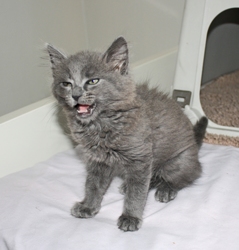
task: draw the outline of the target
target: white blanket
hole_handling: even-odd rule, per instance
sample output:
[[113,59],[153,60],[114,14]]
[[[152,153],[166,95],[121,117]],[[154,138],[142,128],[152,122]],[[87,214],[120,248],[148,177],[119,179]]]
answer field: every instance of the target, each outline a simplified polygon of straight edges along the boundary
[[200,161],[203,166],[203,175],[193,186],[181,190],[175,200],[165,204],[154,201],[154,191],[150,192],[145,210],[142,228],[136,232],[122,232],[116,227],[117,219],[121,214],[123,203],[123,196],[117,191],[122,181],[116,178],[111,185],[104,198],[100,212],[92,219],[78,219],[70,216],[70,209],[74,202],[83,199],[86,173],[83,165],[73,150],[63,152],[46,161],[26,170],[10,175],[0,179],[0,250],[96,250],[122,250],[126,249],[149,250],[153,249],[212,250],[234,250],[239,249],[239,152],[238,148],[204,144],[200,152]]

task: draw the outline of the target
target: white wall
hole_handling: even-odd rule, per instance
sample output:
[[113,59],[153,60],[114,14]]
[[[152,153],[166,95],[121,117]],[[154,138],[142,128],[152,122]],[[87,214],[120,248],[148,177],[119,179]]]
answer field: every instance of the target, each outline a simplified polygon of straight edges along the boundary
[[[138,64],[142,61],[170,55],[173,61],[166,68],[173,75],[176,61],[176,55],[179,39],[184,7],[185,0],[64,0],[0,0],[0,32],[1,36],[0,65],[1,82],[0,101],[0,116],[42,99],[50,95],[51,73],[49,67],[49,62],[40,58],[47,55],[42,52],[44,43],[49,42],[69,53],[73,53],[86,48],[104,50],[118,36],[123,35],[130,43],[131,62]],[[146,73],[146,77],[150,77],[150,73]],[[163,84],[170,86],[171,82]],[[159,64],[164,65],[164,60]],[[164,71],[164,67],[159,70]]]
[[185,0],[103,0],[85,0],[85,16],[87,27],[88,40],[89,48],[100,49],[105,48],[116,38],[122,35],[129,41],[132,47],[131,50],[131,62],[134,62],[148,58],[159,56],[178,46],[182,20]]
[[48,65],[41,57],[46,55],[42,51],[45,42],[49,42],[63,48],[67,51],[74,52],[81,48],[87,48],[86,35],[83,14],[82,0],[0,0],[0,31],[1,37],[0,42],[1,46],[0,53],[0,70],[1,80],[0,84],[1,88],[0,95],[0,116],[7,113],[44,98],[50,95],[50,70],[44,65]]

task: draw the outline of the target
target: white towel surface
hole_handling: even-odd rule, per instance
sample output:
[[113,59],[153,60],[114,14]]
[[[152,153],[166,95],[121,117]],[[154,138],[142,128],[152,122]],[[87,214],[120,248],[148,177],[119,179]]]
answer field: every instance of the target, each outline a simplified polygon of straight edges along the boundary
[[47,161],[40,163],[33,167],[0,179],[0,250],[8,250],[114,250],[134,249],[141,250],[177,249],[188,250],[239,250],[239,148],[212,145],[204,144],[200,151],[200,161],[203,167],[203,175],[193,186],[181,190],[175,200],[165,204],[154,201],[154,190],[150,191],[144,213],[144,221],[141,229],[136,232],[122,232],[117,227],[117,218],[121,215],[123,204],[123,196],[117,191],[122,181],[116,177],[103,199],[101,211],[93,218],[89,219],[78,219],[70,216],[70,210],[75,201],[80,201],[84,195],[84,186],[86,175],[85,168],[73,149],[56,155]]

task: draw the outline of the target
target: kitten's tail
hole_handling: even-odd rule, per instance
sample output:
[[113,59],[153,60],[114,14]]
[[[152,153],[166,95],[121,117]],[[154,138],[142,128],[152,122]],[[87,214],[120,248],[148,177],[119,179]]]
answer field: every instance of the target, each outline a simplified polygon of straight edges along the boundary
[[208,123],[208,119],[204,116],[202,117],[201,117],[199,121],[198,120],[196,124],[195,124],[193,128],[196,142],[197,143],[199,147],[201,147],[203,139],[205,135],[206,130]]

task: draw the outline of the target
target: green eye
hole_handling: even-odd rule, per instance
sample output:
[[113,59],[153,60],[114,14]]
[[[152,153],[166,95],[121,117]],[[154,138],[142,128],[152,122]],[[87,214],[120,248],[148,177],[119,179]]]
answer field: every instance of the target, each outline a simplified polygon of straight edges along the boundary
[[70,87],[71,85],[71,83],[69,82],[63,82],[61,83],[63,87]]
[[98,83],[100,79],[96,78],[94,79],[89,80],[88,79],[87,84],[92,85],[94,85]]

